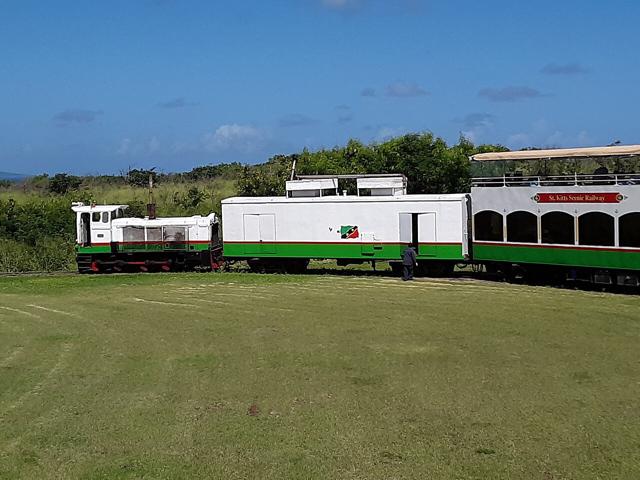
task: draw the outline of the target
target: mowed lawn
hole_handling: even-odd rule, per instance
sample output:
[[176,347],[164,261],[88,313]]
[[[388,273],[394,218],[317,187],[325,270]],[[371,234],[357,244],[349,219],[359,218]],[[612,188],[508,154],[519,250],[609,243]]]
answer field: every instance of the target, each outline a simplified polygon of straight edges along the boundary
[[0,279],[0,478],[136,478],[499,479],[640,479],[640,297],[459,280],[422,280],[407,284],[389,277],[228,274],[77,276]]

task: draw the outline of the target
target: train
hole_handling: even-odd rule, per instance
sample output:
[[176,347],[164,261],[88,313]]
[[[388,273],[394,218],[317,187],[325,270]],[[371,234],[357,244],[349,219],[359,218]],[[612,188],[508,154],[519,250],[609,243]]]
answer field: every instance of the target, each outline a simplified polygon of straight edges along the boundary
[[[301,273],[313,259],[331,259],[341,265],[386,262],[398,272],[403,251],[408,247],[416,248],[419,274],[431,276],[450,275],[456,266],[471,266],[510,278],[525,277],[532,280],[562,281],[571,280],[602,284],[640,286],[640,174],[618,171],[611,173],[600,168],[593,173],[553,174],[542,171],[532,175],[516,171],[499,175],[472,177],[470,192],[444,195],[407,194],[407,178],[401,174],[369,175],[292,175],[284,196],[262,197],[234,197],[222,200],[222,215],[161,218],[127,218],[125,205],[72,205],[77,215],[76,253],[79,272],[216,270],[226,262],[246,261],[251,270]],[[555,160],[573,165],[586,160],[602,165],[608,161],[620,162],[640,159],[640,145],[482,153],[469,158],[478,165],[497,163],[514,165]],[[355,181],[355,192],[343,188],[345,181]]]

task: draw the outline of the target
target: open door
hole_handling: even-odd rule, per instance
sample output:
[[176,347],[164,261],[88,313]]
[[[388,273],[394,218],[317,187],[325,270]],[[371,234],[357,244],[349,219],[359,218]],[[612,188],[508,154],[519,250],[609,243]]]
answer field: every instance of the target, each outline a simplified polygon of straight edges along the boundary
[[417,223],[418,225],[418,248],[417,253],[421,256],[436,256],[435,245],[437,240],[436,231],[436,212],[430,212],[428,213],[423,213],[418,215]]
[[400,243],[405,244],[413,244],[413,233],[412,222],[414,214],[410,213],[399,213],[399,226],[400,230],[399,235],[399,239]]
[[419,234],[419,222],[418,217],[422,214],[416,213],[399,213],[400,239],[400,243],[416,248],[416,252],[418,250]]
[[90,233],[90,213],[83,213],[80,215],[79,236],[79,244],[83,246],[90,246],[91,242]]
[[420,256],[435,256],[434,244],[436,243],[436,212],[425,212],[423,213],[403,213],[399,214],[400,242],[403,246],[402,250],[404,250],[404,245],[411,246],[416,249],[416,253]]

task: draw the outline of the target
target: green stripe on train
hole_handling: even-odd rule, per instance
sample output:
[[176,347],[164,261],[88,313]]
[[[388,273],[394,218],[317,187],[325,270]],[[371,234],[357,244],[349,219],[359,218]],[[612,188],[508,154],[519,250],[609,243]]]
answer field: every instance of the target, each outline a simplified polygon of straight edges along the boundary
[[[348,243],[342,244],[320,243],[263,243],[224,243],[224,256],[232,258],[274,257],[289,258],[365,259],[396,260],[400,259],[405,248],[405,244]],[[432,244],[419,246],[418,259],[450,260],[463,261],[462,244]]]
[[[202,244],[176,245],[172,248],[164,248],[163,245],[158,244],[136,245],[125,245],[117,244],[117,252],[122,253],[140,253],[151,252],[174,251],[188,251],[192,252],[203,251],[208,251],[210,248],[209,244]],[[76,246],[76,253],[81,254],[92,254],[111,253],[111,248],[110,244],[105,246]]]
[[108,245],[103,246],[76,246],[76,253],[81,254],[91,254],[110,253],[112,248]]
[[552,247],[545,247],[539,246],[533,247],[523,246],[474,244],[473,251],[473,258],[477,261],[494,261],[518,263],[546,264],[551,265],[617,269],[640,270],[640,253],[621,250],[615,251],[592,249]]

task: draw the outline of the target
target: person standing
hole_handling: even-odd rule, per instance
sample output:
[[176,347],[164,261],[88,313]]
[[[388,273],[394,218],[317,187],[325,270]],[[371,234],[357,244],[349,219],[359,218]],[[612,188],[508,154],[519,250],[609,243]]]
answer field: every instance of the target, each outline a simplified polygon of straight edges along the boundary
[[413,280],[414,267],[417,266],[417,259],[416,252],[414,247],[409,246],[405,250],[403,254],[403,281]]

